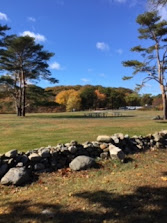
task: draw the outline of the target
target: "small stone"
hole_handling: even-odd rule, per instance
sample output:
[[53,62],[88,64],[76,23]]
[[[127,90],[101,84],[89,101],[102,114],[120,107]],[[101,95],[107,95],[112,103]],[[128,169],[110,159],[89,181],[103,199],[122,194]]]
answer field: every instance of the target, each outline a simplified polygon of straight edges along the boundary
[[108,152],[104,152],[100,154],[100,158],[103,159],[108,159],[109,157],[109,153]]
[[104,150],[105,149],[109,146],[108,145],[107,143],[104,143],[100,145],[100,149]]
[[30,154],[28,158],[30,158],[28,159],[34,162],[37,162],[41,160],[41,156],[36,153],[31,153],[33,154]]
[[34,170],[36,171],[45,169],[45,165],[41,163],[36,163],[34,166]]
[[50,157],[50,152],[49,148],[43,148],[38,151],[38,152],[41,157],[44,158]]
[[17,156],[18,152],[17,150],[11,150],[5,153],[5,157],[10,158],[15,158]]
[[68,146],[68,151],[73,154],[75,154],[77,151],[77,147],[75,146],[70,146],[69,148]]
[[22,161],[23,165],[26,165],[28,161],[28,157],[26,155],[22,155],[20,161],[21,163]]
[[113,159],[118,159],[122,161],[123,162],[125,158],[125,155],[121,149],[113,145],[110,145],[109,148],[110,157]]
[[23,167],[25,165],[21,162],[17,163],[16,167]]
[[78,142],[74,140],[73,139],[70,143],[71,146],[77,146],[78,144]]
[[119,138],[115,135],[113,136],[111,136],[111,138],[114,142],[116,144],[120,143],[119,142]]
[[0,168],[0,179],[5,175],[8,169],[8,165],[7,164],[3,164]]
[[100,142],[104,142],[108,143],[111,142],[111,137],[106,135],[101,135],[97,137],[97,141]]
[[47,216],[50,218],[54,218],[54,214],[51,210],[47,209],[45,209],[40,213]]

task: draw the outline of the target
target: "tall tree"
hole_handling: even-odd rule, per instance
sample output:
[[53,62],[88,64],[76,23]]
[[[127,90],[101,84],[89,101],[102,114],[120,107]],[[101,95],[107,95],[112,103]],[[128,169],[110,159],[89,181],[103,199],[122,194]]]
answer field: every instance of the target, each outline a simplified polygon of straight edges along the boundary
[[138,73],[144,73],[146,76],[140,85],[138,85],[138,90],[147,82],[151,80],[155,81],[159,84],[162,96],[163,106],[163,115],[164,119],[167,119],[167,81],[166,77],[167,67],[167,40],[166,36],[167,32],[167,21],[161,20],[161,17],[158,16],[156,11],[154,12],[149,12],[142,14],[138,16],[136,21],[140,25],[138,38],[141,39],[148,40],[148,47],[142,47],[141,45],[133,47],[131,50],[133,52],[138,52],[143,57],[143,61],[136,60],[132,60],[124,61],[123,64],[126,67],[131,67],[134,71],[132,76],[128,77],[124,77],[123,79],[129,79]]
[[36,44],[34,38],[28,36],[22,37],[12,36],[8,36],[10,37],[6,37],[4,42],[5,48],[1,50],[0,57],[0,69],[8,72],[8,76],[1,76],[0,83],[6,86],[11,92],[15,100],[16,107],[16,111],[18,116],[25,116],[26,100],[26,87],[28,82],[34,80],[46,79],[53,83],[59,82],[56,79],[51,77],[51,73],[48,69],[49,65],[48,66],[48,61],[54,54],[47,51],[43,50],[43,46],[39,44]]

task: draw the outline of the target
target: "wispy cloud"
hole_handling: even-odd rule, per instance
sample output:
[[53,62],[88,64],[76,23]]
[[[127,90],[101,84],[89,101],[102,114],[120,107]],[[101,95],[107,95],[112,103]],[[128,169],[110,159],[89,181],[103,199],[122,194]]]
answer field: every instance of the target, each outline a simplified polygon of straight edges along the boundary
[[55,63],[50,64],[50,69],[59,70],[63,69],[62,68],[61,65],[57,62],[53,62]]
[[8,21],[8,18],[6,14],[1,12],[0,13],[0,20],[3,20]]
[[19,35],[24,36],[28,36],[32,37],[38,42],[45,42],[46,41],[46,37],[45,36],[38,33],[34,34],[36,33],[29,31],[25,31]]
[[162,8],[162,6],[158,6],[158,9],[159,17],[160,15],[162,20],[167,20],[167,6],[163,6]]
[[86,78],[82,78],[81,81],[85,83],[91,82],[90,81],[90,80]]
[[107,43],[103,42],[98,42],[96,43],[96,47],[98,50],[105,51],[109,51],[110,49],[109,45]]
[[28,20],[32,22],[36,22],[36,19],[33,17],[28,17]]
[[123,50],[120,48],[116,50],[116,54],[117,52],[120,56],[121,55],[123,54]]

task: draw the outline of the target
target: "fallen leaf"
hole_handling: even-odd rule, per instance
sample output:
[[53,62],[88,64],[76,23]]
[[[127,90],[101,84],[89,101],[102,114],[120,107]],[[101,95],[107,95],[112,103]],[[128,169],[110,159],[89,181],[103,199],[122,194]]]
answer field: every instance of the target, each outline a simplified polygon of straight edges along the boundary
[[167,177],[162,177],[160,178],[164,181],[167,181]]

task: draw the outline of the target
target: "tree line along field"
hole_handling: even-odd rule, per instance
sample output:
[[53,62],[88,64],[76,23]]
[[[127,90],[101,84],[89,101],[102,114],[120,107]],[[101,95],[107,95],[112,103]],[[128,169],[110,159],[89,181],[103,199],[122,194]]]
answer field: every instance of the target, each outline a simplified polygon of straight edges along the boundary
[[54,146],[60,143],[64,143],[69,142],[72,140],[76,140],[81,143],[83,142],[96,140],[98,135],[111,135],[115,133],[119,133],[128,134],[131,136],[136,135],[144,135],[165,129],[167,126],[167,122],[163,121],[156,121],[151,119],[157,115],[161,115],[162,111],[136,111],[138,110],[130,111],[125,110],[121,112],[122,116],[118,117],[114,117],[96,118],[85,117],[84,114],[86,112],[70,112],[60,113],[38,114],[29,114],[24,118],[19,118],[12,114],[0,114],[0,130],[1,134],[0,147],[0,153],[2,153],[12,149],[17,149],[23,151],[31,150],[32,149],[50,145]]
[[[132,106],[150,106],[157,110],[162,109],[162,100],[161,95],[153,96],[150,94],[145,94],[141,95],[130,89],[119,87],[120,88],[97,86],[87,85],[83,86],[79,85],[71,86],[58,86],[45,88],[45,89],[35,85],[27,85],[26,90],[26,112],[31,113],[36,112],[43,113],[65,111],[72,111],[73,109],[78,110],[84,110],[104,108],[111,109],[118,109],[119,107]],[[0,113],[15,113],[15,103],[12,97],[6,92],[0,91]]]

